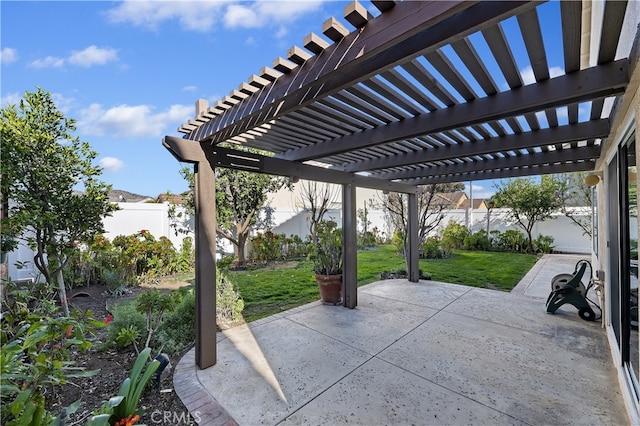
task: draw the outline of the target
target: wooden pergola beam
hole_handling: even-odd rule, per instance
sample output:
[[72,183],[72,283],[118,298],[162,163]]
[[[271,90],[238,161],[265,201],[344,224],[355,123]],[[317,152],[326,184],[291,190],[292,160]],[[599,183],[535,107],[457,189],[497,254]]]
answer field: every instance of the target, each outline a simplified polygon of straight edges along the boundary
[[[447,146],[391,156],[383,158],[359,162],[345,169],[351,172],[389,168],[442,160],[487,154],[497,152],[530,148],[547,145],[553,145],[576,141],[608,137],[610,130],[609,119],[600,119],[602,120],[591,121],[518,134],[509,135],[455,145]],[[380,173],[377,177],[388,179],[393,179],[388,174]]]
[[310,58],[302,67],[277,79],[266,92],[256,93],[252,97],[191,132],[187,138],[194,140],[209,141],[215,144],[231,138],[262,124],[312,103],[319,99],[335,93],[392,67],[411,57],[439,47],[449,41],[456,40],[520,11],[535,7],[538,2],[516,1],[504,2],[455,1],[401,2],[377,18],[372,20],[359,31],[352,32],[343,39],[326,49],[323,55]]
[[524,154],[517,156],[512,156],[459,163],[430,167],[426,166],[405,171],[384,173],[373,175],[385,179],[412,179],[426,177],[434,177],[454,175],[462,173],[477,173],[487,171],[499,171],[499,170],[568,162],[574,162],[582,160],[589,160],[598,158],[601,150],[599,145],[580,147],[555,151],[549,151],[530,154]]
[[516,168],[512,169],[483,171],[470,173],[462,173],[454,175],[427,177],[410,180],[406,182],[416,185],[423,185],[458,182],[486,180],[488,179],[511,178],[516,177],[575,172],[582,171],[592,171],[595,167],[595,161],[588,160],[580,162],[555,164]]
[[165,136],[163,143],[176,157],[186,155],[196,158],[206,157],[212,167],[221,167],[295,178],[345,185],[388,191],[407,193],[414,193],[418,190],[413,186],[402,183],[345,172],[330,169],[266,156],[250,152],[226,148],[170,136]]
[[627,59],[622,59],[614,62],[565,75],[531,85],[525,86],[448,108],[390,123],[386,126],[382,126],[296,149],[284,153],[278,156],[286,160],[301,161],[321,158],[390,142],[487,122],[543,110],[549,108],[620,94],[624,92],[629,80]]

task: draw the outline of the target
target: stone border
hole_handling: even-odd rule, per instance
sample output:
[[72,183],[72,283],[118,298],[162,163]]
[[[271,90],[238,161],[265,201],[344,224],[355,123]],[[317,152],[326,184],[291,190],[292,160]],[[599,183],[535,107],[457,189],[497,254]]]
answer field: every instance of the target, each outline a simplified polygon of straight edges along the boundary
[[181,358],[176,367],[174,373],[174,388],[176,393],[198,425],[217,426],[237,426],[237,423],[218,402],[207,391],[197,378],[195,359],[195,347],[189,351]]

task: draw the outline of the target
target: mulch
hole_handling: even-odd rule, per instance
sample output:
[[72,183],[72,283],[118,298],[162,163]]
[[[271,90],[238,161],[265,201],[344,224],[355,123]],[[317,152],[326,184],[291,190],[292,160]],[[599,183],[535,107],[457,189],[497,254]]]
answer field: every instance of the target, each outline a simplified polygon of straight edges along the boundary
[[[53,415],[58,415],[62,409],[81,399],[82,403],[79,409],[67,419],[67,425],[84,425],[95,410],[99,409],[103,402],[116,395],[122,383],[129,375],[137,354],[133,348],[127,351],[105,350],[100,348],[106,336],[106,329],[102,329],[97,336],[93,348],[86,353],[74,352],[72,356],[76,366],[81,366],[88,370],[99,370],[99,374],[84,378],[73,378],[71,382],[59,387],[49,389],[46,396],[47,407]],[[161,384],[161,392],[156,391],[156,386],[150,386],[143,395],[138,406],[141,416],[139,423],[150,425],[167,425],[196,424],[173,388],[173,369],[165,370]],[[76,288],[69,292],[71,307],[83,311],[91,310],[95,319],[105,321],[109,314],[107,303],[112,304],[113,300],[105,297],[106,286],[89,286],[88,287]],[[181,357],[191,348],[185,348],[182,352],[170,357],[171,365],[176,366]],[[146,289],[137,288],[127,297],[133,297]]]

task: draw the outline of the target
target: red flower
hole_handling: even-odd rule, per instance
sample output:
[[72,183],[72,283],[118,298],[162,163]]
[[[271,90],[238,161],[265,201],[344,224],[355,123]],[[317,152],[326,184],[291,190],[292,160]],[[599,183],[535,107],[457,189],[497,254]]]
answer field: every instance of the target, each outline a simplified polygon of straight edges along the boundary
[[114,315],[110,314],[106,317],[105,322],[107,324],[108,324],[113,320],[113,316]]

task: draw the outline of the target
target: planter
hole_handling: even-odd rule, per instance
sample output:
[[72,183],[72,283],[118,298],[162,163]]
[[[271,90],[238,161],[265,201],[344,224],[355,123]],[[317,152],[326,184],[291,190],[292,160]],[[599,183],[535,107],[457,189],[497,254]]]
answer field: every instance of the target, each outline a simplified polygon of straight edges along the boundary
[[322,302],[327,304],[331,304],[336,305],[341,301],[342,275],[322,275],[316,274],[316,278],[320,292]]

